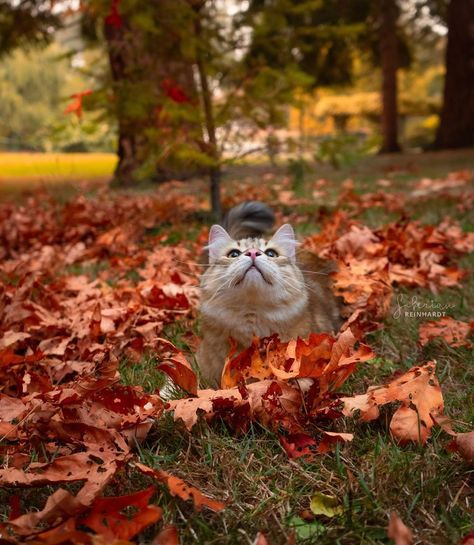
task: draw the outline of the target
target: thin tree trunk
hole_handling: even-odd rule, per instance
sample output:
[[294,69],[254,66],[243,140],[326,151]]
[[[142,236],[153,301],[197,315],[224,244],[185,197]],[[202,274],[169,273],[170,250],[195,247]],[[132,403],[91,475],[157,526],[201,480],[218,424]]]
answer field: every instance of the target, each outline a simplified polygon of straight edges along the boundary
[[439,148],[451,148],[470,147],[474,146],[474,0],[451,0],[447,11],[448,37],[446,53],[446,71],[443,102],[440,121],[435,144]]
[[396,29],[398,14],[398,9],[396,0],[381,0],[380,13],[380,35],[379,39],[382,75],[382,105],[381,128],[383,141],[382,146],[380,151],[384,153],[391,153],[400,151],[400,147],[398,141],[398,115],[397,92],[397,72],[399,64],[398,55],[398,41]]
[[202,38],[201,17],[199,7],[195,11],[195,35],[197,43],[196,48],[196,62],[198,73],[204,112],[206,130],[208,139],[209,149],[209,154],[213,162],[209,170],[211,208],[214,220],[219,222],[222,218],[221,191],[221,185],[222,173],[220,163],[220,155],[217,142],[215,122],[212,99],[212,95],[210,89],[205,64],[202,53],[202,46],[200,42]]
[[[129,126],[124,116],[120,115],[120,107],[118,113],[118,145],[117,150],[118,160],[114,175],[114,182],[120,185],[126,185],[132,182],[133,178],[133,173],[137,166],[136,162],[138,142],[136,141],[139,131]],[[105,24],[104,27],[104,33],[107,43],[107,48],[111,73],[114,84],[119,83],[126,78],[126,72],[127,60],[124,51],[124,28]]]

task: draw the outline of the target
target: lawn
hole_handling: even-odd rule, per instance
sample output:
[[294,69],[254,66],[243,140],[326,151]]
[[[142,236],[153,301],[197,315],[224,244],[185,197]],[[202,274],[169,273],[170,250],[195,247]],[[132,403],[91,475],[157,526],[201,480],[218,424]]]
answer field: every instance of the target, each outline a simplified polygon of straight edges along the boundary
[[0,153],[0,190],[11,189],[22,189],[37,185],[52,185],[75,182],[82,180],[109,179],[112,175],[117,159],[116,155],[111,153],[44,153],[10,152],[8,153]]
[[[0,238],[2,242],[0,355],[4,360],[2,402],[21,399],[26,411],[15,401],[16,416],[9,418],[1,403],[3,466],[31,475],[36,461],[46,464],[88,451],[100,438],[108,457],[110,437],[116,442],[130,423],[143,422],[165,380],[157,366],[168,358],[169,347],[158,339],[167,339],[193,363],[200,330],[197,308],[198,261],[209,223],[205,181],[197,180],[132,192],[108,191],[102,188],[89,195],[73,194],[66,202],[55,199],[53,186],[30,193],[27,209],[21,199],[0,204]],[[314,457],[290,459],[271,426],[252,421],[244,433],[236,433],[225,421],[199,422],[190,432],[168,412],[155,412],[145,435],[131,442],[129,454],[117,453],[103,467],[116,466],[109,480],[100,487],[103,496],[120,496],[155,486],[151,504],[161,507],[163,521],[176,527],[182,544],[253,544],[381,545],[393,542],[386,536],[390,513],[395,510],[414,535],[414,544],[457,545],[473,528],[472,468],[460,455],[445,448],[452,438],[436,425],[427,444],[398,444],[390,434],[389,423],[397,403],[382,408],[380,418],[366,423],[347,417],[320,426],[355,435],[351,442],[338,443],[332,451]],[[473,232],[472,152],[372,158],[339,172],[323,165],[308,173],[295,193],[285,168],[244,165],[228,168],[224,199],[227,207],[249,197],[264,200],[274,206],[279,222],[292,221],[301,240],[321,232],[323,223],[337,211],[346,212],[350,221],[380,233],[388,223],[415,221],[421,226],[439,226],[448,216],[466,232]],[[395,301],[400,296],[447,306],[452,318],[469,323],[474,305],[474,278],[469,273],[450,285],[444,277],[457,269],[474,271],[474,258],[462,250],[447,254],[430,286],[393,284],[392,305],[377,321],[383,326],[362,337],[377,357],[359,365],[340,390],[346,395],[364,393],[369,386],[388,383],[393,374],[404,372],[416,365],[435,360],[446,409],[459,432],[471,431],[474,420],[473,342],[458,347],[438,337],[424,345],[419,342],[419,327],[426,318],[397,318]],[[6,471],[0,473],[3,524],[21,514],[43,510],[47,498],[61,486],[76,495],[80,487],[71,476],[38,482],[36,487],[14,487]],[[223,510],[200,509],[139,470],[136,461],[179,477],[212,499],[226,503]],[[58,162],[57,180],[105,175],[113,169],[113,157],[103,156],[73,163]],[[78,536],[56,541],[44,534],[37,543],[86,543],[90,530],[110,537],[110,520],[105,528],[83,517],[94,498],[71,515]],[[55,160],[22,170],[13,159],[9,167],[1,154],[0,167],[9,179],[47,175]],[[311,513],[310,502],[317,492],[331,496],[339,508],[332,517]],[[138,543],[150,543],[163,525],[161,520],[142,531]],[[35,531],[23,521],[31,536],[61,521],[47,516],[38,519]],[[455,170],[454,182],[436,187],[433,181],[419,185],[424,178],[444,179]],[[28,334],[17,338],[5,349],[5,337],[12,332]],[[171,398],[188,396],[178,387],[172,389]],[[129,398],[138,386],[144,390],[131,402]],[[10,543],[23,542],[13,532]],[[438,230],[429,244],[437,247]],[[107,402],[108,388],[115,392]],[[81,404],[92,410],[81,412]]]

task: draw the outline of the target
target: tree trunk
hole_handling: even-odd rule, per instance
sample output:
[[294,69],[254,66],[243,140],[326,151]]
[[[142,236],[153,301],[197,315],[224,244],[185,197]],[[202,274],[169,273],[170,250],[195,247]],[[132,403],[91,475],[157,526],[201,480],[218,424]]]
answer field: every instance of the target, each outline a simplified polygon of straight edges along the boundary
[[379,37],[382,76],[382,105],[381,128],[383,141],[381,149],[381,153],[389,153],[401,151],[398,141],[398,116],[397,93],[397,72],[399,64],[398,53],[397,23],[398,15],[398,8],[396,0],[381,0],[380,11],[380,18]]
[[212,96],[210,88],[202,48],[202,38],[201,17],[200,10],[204,7],[204,3],[195,6],[195,14],[194,27],[196,43],[196,65],[198,70],[207,136],[208,140],[209,154],[213,164],[209,170],[210,192],[211,210],[215,221],[220,222],[222,218],[221,191],[221,186],[222,172],[220,162],[221,158],[218,146]]
[[474,0],[451,0],[448,9],[447,23],[448,27],[448,36],[446,54],[446,71],[443,102],[440,121],[435,144],[437,148],[457,148],[474,146]]
[[[202,147],[202,131],[198,118],[194,123],[189,115],[175,119],[163,110],[164,101],[172,102],[175,111],[193,110],[198,99],[191,60],[182,57],[180,44],[185,35],[184,29],[180,28],[173,18],[180,8],[187,9],[185,0],[149,0],[156,3],[154,25],[167,36],[168,40],[157,40],[156,35],[139,26],[135,26],[130,13],[120,13],[118,22],[111,24],[105,19],[104,34],[106,39],[114,94],[111,104],[115,111],[118,124],[118,162],[115,172],[115,184],[128,185],[142,179],[161,181],[172,179],[184,179],[203,171],[192,159],[187,160],[183,147],[193,147],[200,151]],[[120,3],[120,9],[125,9]]]

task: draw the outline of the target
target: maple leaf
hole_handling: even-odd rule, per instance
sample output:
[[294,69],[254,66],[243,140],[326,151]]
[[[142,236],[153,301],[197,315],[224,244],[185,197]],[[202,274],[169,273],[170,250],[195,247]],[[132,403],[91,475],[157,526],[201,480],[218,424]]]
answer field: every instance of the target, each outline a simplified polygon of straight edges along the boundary
[[444,339],[446,343],[453,347],[469,346],[468,336],[474,332],[474,320],[469,323],[456,320],[450,317],[444,317],[438,320],[421,323],[419,329],[419,341],[422,346],[426,345],[431,340],[438,338]]
[[[81,518],[80,523],[90,528],[105,538],[109,538],[129,539],[133,537],[144,529],[162,518],[162,510],[158,507],[154,505],[149,505],[150,498],[155,493],[155,488],[151,487],[129,495],[117,497],[105,497],[97,498],[91,506],[90,511],[87,515]],[[131,517],[121,512],[129,506],[138,509]]]
[[141,463],[135,463],[134,467],[144,474],[150,476],[166,485],[173,496],[177,496],[186,501],[187,500],[192,499],[197,510],[200,511],[203,506],[205,506],[214,511],[219,511],[225,508],[225,504],[224,503],[205,496],[201,491],[194,487],[187,484],[183,480],[164,471],[153,469]]
[[70,98],[75,99],[67,107],[64,111],[65,114],[72,113],[76,115],[79,120],[82,116],[83,104],[83,98],[92,94],[94,92],[90,89],[72,94]]
[[448,434],[453,437],[452,441],[447,445],[447,449],[453,452],[457,452],[465,461],[474,466],[474,430],[466,433],[458,433],[453,430],[451,420],[446,416],[439,414],[434,417],[436,423]]
[[430,434],[436,415],[441,414],[444,406],[442,393],[437,379],[435,375],[435,362],[429,362],[421,366],[415,366],[401,376],[382,386],[370,387],[366,394],[357,395],[353,397],[343,397],[339,400],[343,403],[343,413],[349,416],[359,411],[361,420],[369,421],[379,417],[379,407],[388,403],[398,401],[402,402],[401,407],[394,413],[390,425],[390,430],[394,438],[403,443],[410,441],[426,442]]
[[300,338],[286,342],[282,342],[275,336],[262,339],[255,339],[250,347],[238,355],[227,360],[222,374],[222,387],[227,388],[240,384],[242,380],[274,378],[285,380],[297,378],[313,378],[319,380],[321,395],[340,386],[353,370],[356,364],[372,358],[373,354],[369,348],[363,345],[355,351],[354,347],[356,340],[350,329],[346,329],[337,339],[327,334],[311,334],[306,340]]
[[172,379],[174,383],[182,388],[186,391],[192,394],[197,394],[197,377],[183,354],[179,351],[170,343],[163,339],[159,339],[161,343],[170,348],[173,354],[171,357],[166,358],[163,362],[158,365],[158,368],[165,373]]
[[[246,407],[245,421],[248,424],[252,418],[258,420],[265,424],[271,422],[276,409],[282,408],[283,415],[293,416],[297,414],[301,406],[302,399],[300,390],[281,381],[264,380],[248,384],[242,389],[238,387],[220,390],[198,390],[197,397],[173,400],[168,403],[168,410],[173,411],[175,420],[182,420],[189,431],[197,422],[200,413],[209,421],[219,415],[225,416]],[[269,393],[273,394],[270,400],[265,400],[264,396]],[[278,386],[276,391],[274,385]]]

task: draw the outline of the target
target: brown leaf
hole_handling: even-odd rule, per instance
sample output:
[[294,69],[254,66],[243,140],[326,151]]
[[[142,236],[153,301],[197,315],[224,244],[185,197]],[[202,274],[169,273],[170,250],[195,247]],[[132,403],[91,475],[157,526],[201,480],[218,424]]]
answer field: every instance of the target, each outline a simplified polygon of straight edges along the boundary
[[103,489],[114,474],[117,468],[116,462],[107,451],[101,452],[83,452],[60,457],[50,463],[31,463],[27,471],[12,468],[0,470],[0,481],[2,485],[26,487],[80,481],[85,480],[84,484],[75,497],[63,489],[59,489],[49,497],[43,510],[23,515],[9,522],[16,532],[22,535],[29,535],[36,532],[37,525],[41,522],[47,522],[58,519],[60,517],[72,516],[86,509]]
[[[173,400],[168,403],[170,410],[174,411],[174,420],[182,420],[189,431],[198,420],[199,414],[203,414],[207,420],[220,415],[236,413],[243,407],[248,407],[248,413],[244,417],[247,423],[254,419],[266,424],[271,422],[274,415],[275,404],[267,403],[264,397],[270,392],[274,401],[278,400],[284,414],[291,415],[298,413],[302,402],[301,391],[281,381],[263,380],[246,385],[244,392],[237,387],[223,390],[199,390],[196,398],[189,398],[177,400]],[[274,386],[278,387],[276,391],[271,391]],[[278,424],[278,421],[274,420],[274,424]]]
[[411,531],[403,522],[395,511],[392,511],[390,517],[387,533],[388,537],[394,540],[395,545],[412,545],[414,541],[413,535]]
[[31,337],[30,333],[24,332],[7,331],[0,339],[0,349],[8,347],[18,342],[26,339]]
[[455,434],[454,438],[449,444],[449,449],[459,453],[463,459],[471,465],[474,465],[474,431],[466,433],[459,433]]
[[158,534],[151,543],[151,545],[180,545],[180,542],[177,528],[173,525],[166,525]]
[[426,345],[431,340],[438,338],[444,339],[446,343],[453,347],[468,346],[471,344],[468,340],[468,336],[474,334],[474,320],[469,323],[458,321],[450,317],[444,317],[436,321],[431,321],[420,324],[419,331],[419,341],[422,346]]
[[159,369],[171,377],[175,384],[179,386],[189,393],[196,395],[197,391],[197,378],[189,363],[181,352],[177,352],[176,354],[166,360],[157,367]]
[[379,414],[379,407],[394,401],[401,401],[402,405],[394,414],[390,425],[390,429],[393,436],[402,443],[409,441],[418,441],[424,444],[430,435],[434,420],[434,416],[441,414],[444,406],[442,393],[435,374],[435,365],[432,361],[421,366],[414,367],[398,378],[383,386],[369,388],[368,393],[351,397],[341,397],[344,415],[350,415],[358,411],[362,420],[367,421],[377,418]]
[[209,498],[196,488],[186,484],[183,480],[164,471],[156,470],[153,469],[140,463],[135,463],[134,465],[139,471],[148,476],[152,477],[165,484],[173,496],[177,496],[185,501],[191,499],[193,500],[196,509],[200,511],[203,505],[214,511],[219,511],[225,508],[225,504],[219,501]]

